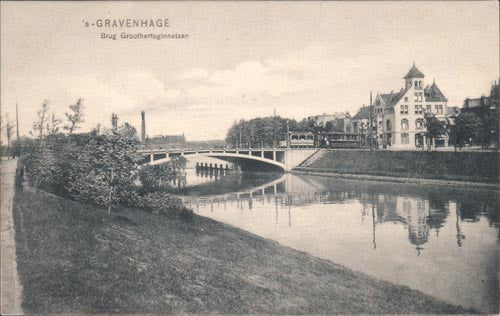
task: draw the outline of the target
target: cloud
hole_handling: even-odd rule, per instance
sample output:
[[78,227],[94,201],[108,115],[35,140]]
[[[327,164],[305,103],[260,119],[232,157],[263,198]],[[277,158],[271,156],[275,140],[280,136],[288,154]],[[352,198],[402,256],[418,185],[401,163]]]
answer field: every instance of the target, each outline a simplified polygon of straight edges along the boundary
[[[118,113],[121,122],[128,121],[139,129],[140,125],[140,110],[146,110],[147,126],[149,135],[185,133],[188,139],[206,139],[223,138],[227,130],[236,119],[247,119],[258,116],[272,115],[275,107],[281,116],[297,118],[324,112],[331,112],[338,96],[337,87],[341,87],[346,91],[352,91],[342,78],[352,77],[355,72],[363,73],[358,60],[339,60],[329,51],[319,44],[313,44],[305,48],[284,55],[262,60],[245,60],[231,67],[220,69],[191,68],[172,75],[168,84],[148,71],[123,71],[118,73],[106,74],[95,73],[87,75],[67,77],[40,78],[36,91],[30,91],[31,101],[38,105],[43,99],[49,98],[57,114],[62,116],[68,105],[74,103],[77,98],[83,97],[86,117],[85,128],[90,129],[99,123],[109,126],[111,112]],[[36,111],[32,110],[30,121],[35,119]]]
[[183,72],[180,77],[183,79],[187,80],[202,79],[206,79],[208,75],[208,71],[206,69],[200,68],[192,68],[194,69],[190,69]]

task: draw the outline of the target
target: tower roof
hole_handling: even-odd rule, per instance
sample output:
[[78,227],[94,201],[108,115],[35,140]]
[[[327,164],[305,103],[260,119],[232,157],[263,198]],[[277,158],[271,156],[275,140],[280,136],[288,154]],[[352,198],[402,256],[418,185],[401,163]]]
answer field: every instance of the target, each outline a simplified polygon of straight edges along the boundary
[[424,74],[419,70],[416,68],[415,63],[414,63],[412,67],[405,77],[404,78],[404,79],[415,78],[424,78]]

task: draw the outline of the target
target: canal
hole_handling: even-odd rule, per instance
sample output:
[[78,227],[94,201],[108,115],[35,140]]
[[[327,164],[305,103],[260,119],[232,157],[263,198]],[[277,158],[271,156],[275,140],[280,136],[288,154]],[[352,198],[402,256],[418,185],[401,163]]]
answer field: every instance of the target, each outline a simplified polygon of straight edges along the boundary
[[196,213],[237,227],[263,237],[274,240],[284,245],[345,266],[377,278],[413,288],[451,303],[491,313],[498,311],[499,290],[498,285],[500,232],[498,192],[445,187],[433,185],[417,185],[340,179],[317,176],[273,173],[243,173],[233,172],[217,173],[189,169],[176,192]]

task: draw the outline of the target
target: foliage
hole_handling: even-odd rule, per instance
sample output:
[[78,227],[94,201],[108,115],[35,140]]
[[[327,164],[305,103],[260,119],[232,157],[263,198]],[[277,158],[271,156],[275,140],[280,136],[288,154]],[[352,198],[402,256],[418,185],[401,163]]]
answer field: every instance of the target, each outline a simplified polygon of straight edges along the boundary
[[12,134],[13,136],[14,129],[16,125],[15,124],[9,117],[8,113],[2,117],[1,122],[2,129],[5,133],[7,139],[7,143],[8,149],[10,149]]
[[490,113],[485,113],[479,116],[480,122],[477,133],[478,138],[482,148],[488,148],[492,142],[498,142],[498,116],[493,112]]
[[142,186],[140,191],[143,193],[147,193],[151,192],[164,190],[165,186],[172,180],[177,178],[179,175],[179,170],[185,168],[186,164],[186,159],[181,156],[177,157],[173,157],[169,162],[159,165],[147,165],[142,167],[139,171],[139,178]]
[[[108,208],[108,214],[116,205],[126,205],[148,210],[157,210],[161,213],[169,213],[185,219],[193,215],[191,211],[183,207],[180,201],[163,192],[157,192],[160,188],[157,181],[162,177],[171,178],[176,176],[176,170],[185,167],[186,161],[183,157],[175,158],[166,166],[140,168],[139,165],[143,157],[137,152],[139,143],[135,128],[127,123],[117,127],[118,117],[113,114],[113,129],[101,131],[100,127],[89,133],[73,134],[79,123],[83,122],[83,105],[80,98],[75,105],[70,106],[72,114],[65,113],[69,123],[62,128],[68,131],[68,135],[58,133],[60,121],[54,114],[48,116],[48,103],[44,102],[34,125],[33,132],[38,135],[38,139],[22,142],[23,161],[30,184],[62,196]],[[146,185],[139,189],[139,177]]]
[[427,134],[426,134],[428,139],[433,143],[435,139],[439,138],[444,135],[448,133],[445,125],[433,115],[426,115],[425,118],[426,122]]
[[23,161],[26,167],[28,177],[32,185],[62,196],[108,208],[108,212],[118,205],[126,205],[150,211],[156,210],[160,213],[186,219],[192,216],[191,211],[183,207],[181,201],[164,192],[158,192],[159,187],[154,184],[160,169],[162,176],[169,178],[176,176],[173,170],[185,167],[186,162],[184,157],[175,158],[166,168],[145,168],[153,174],[146,177],[150,182],[146,190],[142,190],[137,186],[140,175],[144,180],[143,169],[138,168],[142,157],[137,153],[138,145],[138,139],[134,128],[128,124],[124,124],[115,131],[107,130],[100,134],[96,132],[86,134],[56,135],[50,135],[42,139],[38,139],[26,146]]
[[40,139],[42,138],[44,134],[44,130],[48,117],[49,106],[47,100],[45,100],[42,104],[41,108],[37,113],[37,120],[33,125],[33,130],[29,132],[31,135],[36,136]]
[[32,144],[32,147],[28,148],[29,154],[24,159],[24,163],[28,172],[30,184],[36,187],[39,187],[43,185],[48,186],[56,183],[57,176],[56,175],[58,170],[57,165],[57,159],[52,142],[43,142],[40,140]]
[[50,116],[50,121],[47,122],[46,130],[48,135],[54,135],[58,133],[59,131],[59,126],[61,122],[61,120],[55,117],[55,113],[52,113],[51,118]]
[[72,134],[75,130],[80,128],[79,124],[80,124],[84,122],[83,116],[84,118],[83,111],[84,108],[83,103],[83,99],[79,98],[77,101],[74,105],[70,105],[69,107],[71,111],[70,113],[65,113],[68,122],[69,123],[62,128],[67,131],[68,131],[68,134]]
[[152,212],[156,212],[166,214],[174,210],[179,211],[184,207],[182,201],[178,198],[174,197],[170,194],[166,192],[161,192],[158,191],[154,192],[147,193],[143,195],[134,195],[133,201],[130,201],[131,205],[132,206]]
[[455,128],[455,145],[454,143],[455,148],[462,148],[466,142],[470,142],[471,139],[475,137],[478,133],[481,122],[479,118],[476,114],[469,112],[465,112],[458,115],[455,120],[456,127]]
[[282,138],[282,134],[287,132],[287,130],[294,131],[305,131],[317,133],[325,131],[324,125],[319,125],[313,120],[304,119],[298,122],[296,120],[283,118],[278,116],[269,117],[255,118],[247,121],[245,120],[241,120],[233,124],[228,131],[226,137],[226,142],[234,146],[240,145],[242,147],[249,146],[259,146],[263,145],[272,146]]
[[119,132],[109,131],[103,134],[94,134],[82,148],[77,158],[71,162],[69,177],[66,184],[68,192],[77,200],[92,201],[98,205],[103,207],[107,206],[109,210],[131,191],[133,191],[134,182],[136,178],[135,170],[141,158],[137,153],[138,142],[128,127],[122,127]]

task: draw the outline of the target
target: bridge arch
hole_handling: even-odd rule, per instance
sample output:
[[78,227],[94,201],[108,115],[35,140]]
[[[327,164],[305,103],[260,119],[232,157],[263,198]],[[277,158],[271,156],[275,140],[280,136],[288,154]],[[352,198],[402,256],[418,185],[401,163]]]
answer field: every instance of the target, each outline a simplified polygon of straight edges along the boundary
[[[191,153],[185,153],[181,156],[188,158],[193,157],[208,157],[215,158],[227,161],[232,163],[236,163],[242,167],[242,170],[263,171],[286,171],[286,167],[285,163],[262,157],[246,154],[237,153],[219,152],[206,152],[202,153],[196,152]],[[166,158],[163,158],[146,163],[145,165],[159,165],[170,161],[171,157],[167,156]]]

